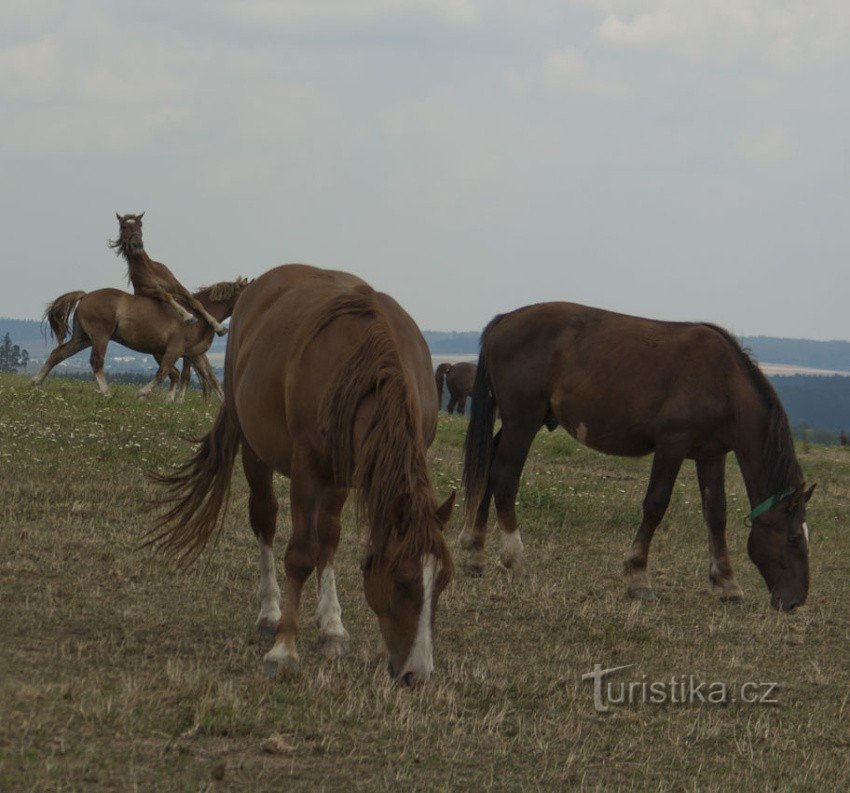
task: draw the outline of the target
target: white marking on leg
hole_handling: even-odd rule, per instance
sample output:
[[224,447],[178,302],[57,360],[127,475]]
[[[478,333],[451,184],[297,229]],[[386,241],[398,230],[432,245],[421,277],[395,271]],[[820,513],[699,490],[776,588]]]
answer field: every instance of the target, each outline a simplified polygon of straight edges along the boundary
[[576,438],[580,443],[585,444],[587,443],[588,429],[586,425],[582,421],[578,426],[576,430]]
[[340,637],[345,637],[346,633],[341,620],[341,609],[338,599],[335,584],[335,573],[332,565],[328,564],[324,569],[319,584],[319,591],[316,616],[320,634],[325,636]]
[[502,564],[508,568],[518,567],[524,562],[524,545],[522,541],[519,529],[516,530],[509,532],[502,530],[502,545],[500,557]]
[[96,372],[94,376],[100,391],[104,395],[109,395],[109,388],[104,374],[101,370],[100,372]]
[[410,673],[412,682],[424,682],[434,670],[433,657],[432,624],[431,617],[432,611],[434,584],[440,568],[434,555],[429,553],[423,562],[422,581],[423,600],[420,612],[416,635],[411,650],[399,676],[403,678]]
[[260,602],[260,611],[257,622],[260,629],[275,630],[281,617],[280,604],[280,590],[276,579],[274,554],[272,547],[267,544],[259,537],[259,557],[258,561],[260,574],[260,581],[258,589],[258,594]]

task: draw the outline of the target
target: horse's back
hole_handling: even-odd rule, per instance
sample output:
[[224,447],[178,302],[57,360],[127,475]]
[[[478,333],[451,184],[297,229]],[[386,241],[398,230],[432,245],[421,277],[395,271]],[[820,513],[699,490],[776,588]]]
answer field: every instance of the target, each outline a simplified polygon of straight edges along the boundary
[[371,322],[386,320],[408,380],[436,403],[427,348],[415,323],[393,299],[376,292],[361,278],[342,272],[295,264],[277,267],[254,280],[241,295],[233,314],[227,353],[226,376],[244,434],[254,450],[286,474],[293,444],[300,434],[315,446],[320,446],[318,407],[362,342]]
[[743,379],[735,348],[716,328],[700,323],[668,322],[616,313],[571,303],[551,303],[534,305],[499,317],[486,330],[483,347],[502,411],[523,412],[532,402],[552,416],[578,439],[598,449],[617,454],[642,454],[651,451],[658,435],[671,431],[675,424],[718,426],[728,418],[731,409],[730,390]]

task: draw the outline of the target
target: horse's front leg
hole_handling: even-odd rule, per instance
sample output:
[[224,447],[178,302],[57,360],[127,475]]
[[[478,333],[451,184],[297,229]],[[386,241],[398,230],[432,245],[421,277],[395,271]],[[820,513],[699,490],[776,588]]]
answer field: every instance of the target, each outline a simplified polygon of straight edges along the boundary
[[159,363],[158,369],[152,380],[144,386],[138,390],[137,395],[140,399],[144,399],[148,398],[154,389],[161,383],[171,370],[179,357],[179,350],[177,344],[170,344],[166,351],[161,357],[154,356]]
[[334,558],[339,541],[341,529],[341,511],[347,496],[347,489],[328,488],[322,493],[318,504],[317,527],[319,542],[319,552],[317,570],[318,598],[316,616],[320,645],[328,656],[337,657],[346,653],[349,647],[349,635],[343,625],[341,618],[341,608],[338,600],[335,581]]
[[709,579],[723,602],[738,603],[743,602],[743,592],[734,575],[728,553],[725,534],[727,515],[727,505],[725,493],[725,455],[707,460],[696,460],[696,466],[704,517],[709,533]]

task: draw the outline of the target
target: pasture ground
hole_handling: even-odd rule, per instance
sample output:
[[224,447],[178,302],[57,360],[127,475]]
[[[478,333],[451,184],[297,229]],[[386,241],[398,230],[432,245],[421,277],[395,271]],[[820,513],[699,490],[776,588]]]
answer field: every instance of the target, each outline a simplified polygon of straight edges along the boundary
[[[44,390],[31,390],[23,377],[1,376],[0,392],[0,790],[473,789],[850,789],[850,532],[850,453],[836,446],[799,450],[805,472],[820,485],[810,506],[812,586],[808,605],[789,616],[771,611],[765,586],[747,557],[743,486],[730,460],[730,549],[747,601],[727,607],[714,600],[707,581],[707,547],[692,467],[686,467],[649,561],[660,603],[645,606],[625,599],[619,565],[639,519],[649,460],[609,459],[579,447],[562,431],[539,436],[524,475],[518,506],[534,580],[518,583],[497,564],[497,542],[489,542],[486,576],[473,580],[460,571],[437,612],[436,677],[416,691],[393,686],[372,658],[378,629],[361,593],[359,568],[360,536],[349,510],[336,570],[344,621],[352,637],[351,655],[338,662],[320,656],[313,627],[315,587],[309,585],[303,608],[300,678],[270,681],[261,676],[261,657],[270,644],[255,632],[256,547],[247,522],[245,481],[238,470],[224,532],[195,569],[182,573],[136,546],[151,522],[147,504],[155,491],[142,472],[167,468],[185,457],[190,447],[180,436],[205,432],[217,407],[193,392],[184,406],[136,401],[133,388],[117,385],[112,399],[98,397],[92,383],[49,379]],[[704,681],[777,683],[775,705],[638,704],[595,713],[591,685],[580,678],[595,665],[636,665],[611,681],[663,681],[689,674]],[[465,420],[443,417],[430,457],[434,481],[441,496],[458,485]],[[279,480],[282,514],[278,559],[287,537],[286,480]],[[458,514],[449,529],[453,546],[460,528]]]

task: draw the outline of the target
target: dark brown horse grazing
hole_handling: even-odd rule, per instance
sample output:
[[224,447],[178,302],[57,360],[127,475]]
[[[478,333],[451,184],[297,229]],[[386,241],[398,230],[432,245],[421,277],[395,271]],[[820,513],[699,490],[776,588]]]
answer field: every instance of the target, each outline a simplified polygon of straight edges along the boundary
[[[743,594],[733,575],[726,546],[725,459],[730,450],[737,456],[752,509],[748,552],[770,589],[773,606],[789,610],[805,602],[809,586],[808,541],[805,508],[815,486],[806,491],[786,415],[774,390],[753,361],[728,332],[709,324],[664,322],[632,317],[569,303],[546,303],[526,307],[495,318],[483,332],[470,424],[467,432],[463,478],[467,493],[467,516],[461,543],[469,552],[472,569],[481,569],[490,497],[494,496],[503,540],[502,563],[518,569],[525,565],[514,505],[522,469],[535,434],[545,424],[551,431],[561,424],[581,443],[605,453],[623,456],[654,455],[642,522],[624,563],[628,592],[635,597],[654,599],[647,574],[647,558],[651,539],[666,510],[683,459],[695,459],[704,514],[709,530],[709,577],[725,600],[739,601]],[[500,431],[493,437],[496,405],[503,419]]]
[[[109,390],[103,370],[106,348],[111,339],[131,349],[153,355],[159,364],[155,377],[137,393],[144,399],[167,376],[172,377],[172,388],[169,392],[169,400],[174,398],[174,365],[181,357],[186,359],[180,391],[184,393],[190,374],[188,362],[194,365],[205,388],[212,388],[221,399],[221,389],[206,356],[214,334],[209,326],[199,323],[186,325],[168,307],[157,301],[109,288],[87,293],[80,291],[67,293],[59,297],[48,306],[45,317],[58,344],[32,382],[39,386],[58,363],[87,348],[92,347],[90,362],[101,393],[108,396]],[[193,297],[221,322],[231,315],[236,301],[248,282],[243,277],[231,282],[221,282],[199,290]],[[74,315],[71,338],[65,343],[72,311]]]
[[[390,674],[406,682],[424,681],[433,670],[432,629],[438,596],[450,579],[453,565],[441,530],[449,518],[455,494],[438,507],[426,464],[426,449],[436,434],[437,406],[428,348],[416,324],[391,297],[374,291],[354,275],[301,265],[284,265],[257,278],[242,295],[233,316],[225,364],[225,399],[214,425],[197,452],[176,474],[159,478],[169,487],[171,508],[161,520],[159,533],[150,541],[188,560],[201,551],[215,530],[228,491],[235,456],[241,445],[243,467],[250,488],[249,517],[260,547],[260,632],[276,633],[276,643],[264,658],[266,674],[298,670],[297,642],[299,601],[306,579],[316,568],[319,593],[317,616],[320,640],[330,654],[342,654],[349,643],[336,593],[333,561],[341,529],[340,514],[350,488],[357,488],[359,503],[370,527],[363,573],[365,597],[376,615],[386,647]],[[278,507],[272,481],[275,470],[291,478],[292,533],[284,558],[286,579],[282,613],[272,548]]]
[[214,315],[182,285],[167,266],[150,258],[144,248],[142,233],[143,212],[137,215],[128,214],[123,216],[116,213],[119,224],[119,238],[109,243],[118,255],[123,255],[128,265],[128,279],[132,284],[136,295],[154,299],[172,307],[187,325],[198,321],[192,310],[202,317],[218,336],[224,335],[228,331]]
[[[444,370],[445,383],[449,392],[449,401],[446,408],[448,413],[452,414],[456,408],[459,415],[465,415],[466,405],[467,400],[472,396],[477,366],[470,362],[462,362],[453,365],[448,364],[448,369]],[[447,365],[443,364],[437,370],[437,379],[440,403],[442,403],[442,383],[439,376],[440,368]]]

